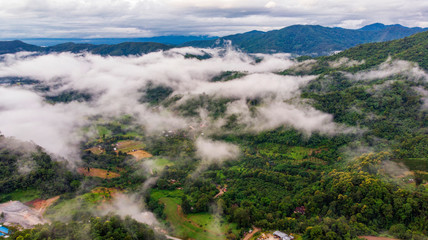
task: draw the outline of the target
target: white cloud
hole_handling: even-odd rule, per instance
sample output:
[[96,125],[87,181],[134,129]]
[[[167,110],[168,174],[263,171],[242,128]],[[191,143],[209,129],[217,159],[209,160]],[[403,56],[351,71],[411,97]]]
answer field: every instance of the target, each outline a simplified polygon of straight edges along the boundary
[[234,159],[239,155],[240,151],[238,147],[232,144],[227,143],[218,141],[214,141],[199,137],[196,142],[197,154],[204,162],[215,163],[213,162],[220,163],[225,160]]
[[342,21],[338,24],[336,26],[338,27],[350,29],[356,29],[361,27],[362,26],[363,26],[364,21],[363,19],[359,19],[357,20],[346,20]]
[[410,62],[402,60],[393,60],[390,58],[385,61],[385,62],[381,64],[377,67],[364,72],[362,71],[355,74],[345,74],[350,78],[356,80],[369,80],[386,78],[397,74],[401,74],[409,77],[416,80],[421,80],[428,81],[428,74],[423,70],[419,67],[417,63]]
[[270,2],[266,3],[265,7],[268,8],[273,8],[277,5],[276,2],[272,1],[268,1]]
[[1,0],[0,5],[0,38],[49,37],[142,37],[157,35],[176,34],[200,34],[223,35],[254,30],[265,30],[276,29],[295,24],[317,24],[327,26],[337,26],[357,28],[369,23],[380,22],[387,24],[397,23],[409,26],[417,26],[426,27],[426,17],[428,10],[428,1],[411,0],[373,1],[366,0],[358,1],[341,1],[331,0],[323,1],[311,0],[291,1],[275,1],[257,0],[253,1],[237,0],[162,0],[158,1],[150,0],[82,0],[78,1],[68,0],[57,1],[53,0]]
[[7,136],[13,136],[19,139],[29,141],[33,141],[45,148],[49,151],[60,155],[66,157],[71,160],[79,159],[77,148],[79,143],[80,138],[78,130],[85,122],[83,117],[87,108],[76,103],[66,104],[50,105],[42,102],[42,98],[33,92],[21,89],[0,87],[0,128],[2,133]]
[[[87,123],[88,116],[100,115],[107,119],[127,114],[134,116],[138,124],[143,126],[148,134],[156,134],[164,130],[188,129],[189,125],[196,126],[200,124],[199,119],[181,117],[173,108],[153,107],[137,102],[143,94],[140,90],[149,82],[170,87],[174,90],[173,94],[185,95],[174,107],[188,99],[204,93],[214,97],[224,97],[237,100],[228,105],[227,114],[238,114],[242,123],[247,124],[249,130],[257,131],[279,127],[285,125],[297,128],[308,134],[315,131],[331,134],[343,130],[332,122],[332,116],[308,107],[304,107],[297,101],[296,105],[283,103],[298,100],[301,88],[316,76],[282,76],[274,73],[285,69],[296,64],[284,54],[268,55],[257,55],[264,60],[256,64],[253,58],[243,53],[232,50],[182,48],[161,52],[156,52],[137,57],[105,57],[89,54],[75,54],[67,53],[31,56],[27,53],[9,54],[0,63],[0,77],[23,77],[37,80],[50,87],[48,92],[35,92],[30,86],[14,87],[0,86],[0,129],[6,136],[13,136],[25,140],[31,140],[52,152],[71,159],[78,159],[79,143],[85,136],[78,130]],[[94,97],[90,102],[75,102],[51,105],[44,102],[43,94],[54,95],[67,90],[72,90],[91,93]],[[245,72],[247,76],[227,82],[213,82],[209,80],[225,71],[234,71]],[[211,121],[208,114],[201,111],[202,120],[207,124],[207,132],[218,131],[223,121]],[[264,99],[258,108],[256,117],[250,113],[245,101],[256,98]],[[213,57],[203,61],[183,57],[186,52],[197,54],[210,53]]]

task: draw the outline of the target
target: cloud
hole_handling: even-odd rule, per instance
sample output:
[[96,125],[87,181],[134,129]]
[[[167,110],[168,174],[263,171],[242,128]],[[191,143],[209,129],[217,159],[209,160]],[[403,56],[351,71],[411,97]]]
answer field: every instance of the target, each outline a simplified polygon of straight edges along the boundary
[[143,202],[140,200],[138,200],[136,196],[129,195],[123,194],[119,194],[113,198],[112,202],[104,204],[99,208],[103,210],[99,213],[102,215],[105,215],[109,213],[113,213],[123,217],[129,216],[135,220],[139,222],[144,223],[153,227],[158,226],[159,222],[158,221],[153,213],[144,209],[138,202]]
[[385,62],[381,64],[377,67],[363,72],[359,72],[355,74],[346,74],[350,79],[359,80],[370,80],[386,78],[397,74],[401,74],[405,76],[409,77],[415,80],[419,80],[428,81],[428,74],[423,70],[415,63],[402,60],[393,60],[390,58],[385,61]]
[[[14,138],[9,138],[1,136],[0,135],[0,151],[2,151],[6,149],[11,152],[16,153],[17,153],[19,157],[17,160],[18,164],[17,162],[18,172],[21,174],[28,174],[32,170],[35,168],[36,164],[33,160],[31,155],[35,152],[37,152],[37,149],[35,144],[30,142],[25,142],[18,140]],[[0,134],[1,135],[1,131]]]
[[365,62],[365,60],[358,61],[356,60],[352,60],[348,58],[344,57],[345,58],[341,58],[335,61],[330,61],[328,62],[329,66],[333,68],[346,67],[352,67],[364,64]]
[[415,0],[371,1],[367,0],[357,1],[318,1],[314,0],[286,1],[279,1],[257,0],[253,1],[237,0],[207,0],[203,1],[191,0],[163,0],[159,1],[147,0],[82,0],[78,1],[66,0],[59,1],[51,0],[2,0],[0,4],[0,38],[47,37],[145,37],[163,35],[225,35],[254,30],[272,30],[295,24],[315,24],[333,27],[337,26],[357,28],[369,23],[380,22],[387,24],[393,24],[397,23],[408,26],[427,26],[426,16],[428,12],[428,4],[424,1]]
[[196,154],[206,163],[221,163],[225,160],[228,160],[236,158],[240,152],[239,148],[235,145],[223,142],[218,141],[214,141],[200,137],[196,141]]
[[[147,134],[158,134],[162,131],[184,129],[201,124],[200,119],[182,117],[175,108],[190,98],[205,94],[212,98],[227,98],[232,100],[227,106],[226,116],[237,113],[240,122],[247,125],[247,130],[258,131],[284,126],[292,126],[308,134],[314,131],[330,134],[347,130],[333,123],[332,116],[316,110],[299,102],[300,89],[317,76],[283,76],[274,73],[296,65],[287,54],[266,55],[262,54],[257,55],[262,61],[255,64],[254,57],[231,49],[209,49],[181,48],[147,54],[142,56],[116,57],[105,57],[89,54],[74,54],[68,53],[41,55],[21,54],[7,54],[0,63],[0,77],[5,78],[12,77],[27,78],[37,80],[41,86],[50,88],[46,91],[36,91],[32,85],[14,86],[0,86],[0,130],[7,136],[14,136],[20,139],[33,141],[51,152],[70,159],[79,159],[79,145],[87,136],[79,129],[91,123],[86,119],[96,115],[101,116],[106,120],[117,118],[125,114],[133,116],[137,125],[145,130]],[[184,95],[181,100],[167,108],[160,106],[153,107],[138,101],[144,94],[141,90],[146,87],[149,82],[155,85],[167,86],[173,89],[172,95]],[[50,104],[45,102],[44,95],[53,96],[69,90],[88,93],[93,96],[91,101]],[[226,82],[211,82],[211,78],[227,71],[244,72],[246,76]],[[224,120],[213,121],[207,113],[201,110],[202,121],[206,123],[206,133],[220,130]],[[257,112],[250,112],[246,101],[257,98],[261,99],[261,105],[256,107]],[[184,57],[187,52],[198,55],[211,54],[211,58],[202,61]]]
[[421,98],[423,102],[422,107],[423,110],[428,110],[428,90],[423,89],[425,88],[419,87],[414,87],[415,91],[421,95]]
[[33,141],[45,148],[50,152],[63,156],[70,159],[79,159],[77,149],[80,139],[77,131],[84,123],[84,115],[86,108],[73,103],[67,105],[63,104],[54,105],[50,105],[43,102],[42,98],[35,93],[21,89],[0,87],[0,128],[3,134],[7,136],[13,136],[19,139],[27,141]]
[[276,2],[272,1],[268,1],[270,2],[266,3],[265,7],[268,8],[273,8],[277,5]]
[[263,107],[258,110],[258,116],[252,127],[257,130],[264,130],[277,128],[281,126],[290,126],[299,130],[300,130],[309,135],[313,132],[319,132],[327,134],[334,134],[338,132],[339,126],[333,122],[333,116],[329,114],[319,111],[309,106],[296,106],[285,103],[276,102],[276,103]]
[[207,169],[210,165],[215,164],[221,165],[224,161],[228,160],[232,160],[238,158],[240,151],[239,147],[236,145],[220,141],[214,141],[203,137],[199,137],[195,142],[196,148],[196,156],[202,159],[201,161],[196,169],[192,174],[192,177],[195,178],[202,172]]

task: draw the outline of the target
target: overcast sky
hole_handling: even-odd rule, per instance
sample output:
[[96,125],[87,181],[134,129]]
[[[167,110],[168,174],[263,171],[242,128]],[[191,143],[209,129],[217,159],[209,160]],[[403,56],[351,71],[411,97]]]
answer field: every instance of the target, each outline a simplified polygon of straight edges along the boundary
[[315,24],[332,27],[357,28],[376,22],[381,22],[387,24],[400,24],[412,27],[428,27],[428,0],[423,0],[0,0],[0,38],[57,37],[148,37],[164,35],[202,35],[221,36],[253,30],[266,31],[296,24]]

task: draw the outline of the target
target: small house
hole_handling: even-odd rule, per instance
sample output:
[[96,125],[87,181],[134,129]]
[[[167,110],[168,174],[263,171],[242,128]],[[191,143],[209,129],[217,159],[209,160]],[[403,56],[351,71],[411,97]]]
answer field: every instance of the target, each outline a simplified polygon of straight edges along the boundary
[[280,231],[276,231],[273,233],[274,237],[278,238],[282,240],[291,240],[295,238],[293,236],[289,236],[289,235]]

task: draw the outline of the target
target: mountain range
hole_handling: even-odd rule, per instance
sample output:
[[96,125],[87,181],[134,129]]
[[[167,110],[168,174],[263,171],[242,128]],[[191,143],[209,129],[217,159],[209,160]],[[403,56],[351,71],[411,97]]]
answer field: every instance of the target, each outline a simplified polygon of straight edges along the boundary
[[399,25],[387,25],[375,23],[356,30],[339,28],[333,28],[316,25],[295,25],[276,30],[266,32],[254,31],[222,37],[214,40],[194,41],[182,44],[183,46],[204,47],[212,47],[224,45],[231,41],[232,45],[246,52],[253,53],[290,53],[300,55],[310,55],[315,56],[324,55],[328,55],[334,52],[344,50],[359,44],[375,42],[380,42],[398,39],[420,32],[428,30],[427,28],[410,28]]
[[[316,25],[295,25],[276,30],[266,32],[254,31],[212,39],[204,40],[191,41],[176,45],[157,42],[135,42],[130,39],[125,39],[129,41],[117,44],[103,44],[77,43],[69,42],[47,47],[42,47],[26,43],[18,40],[12,41],[0,41],[0,54],[9,53],[13,53],[21,51],[32,51],[45,53],[54,52],[74,52],[74,53],[87,51],[96,54],[117,56],[120,55],[133,55],[144,54],[150,52],[169,49],[173,47],[183,47],[187,46],[208,48],[221,47],[225,45],[231,45],[245,52],[252,53],[289,53],[299,55],[303,55],[318,56],[327,55],[350,48],[363,43],[382,42],[398,39],[428,30],[427,28],[410,28],[399,25],[386,25],[379,23],[375,23],[356,30],[340,28],[333,28]],[[157,40],[165,42],[166,37]],[[156,37],[150,39],[156,41]],[[101,42],[101,38],[96,41]],[[110,39],[109,42],[115,42]]]

